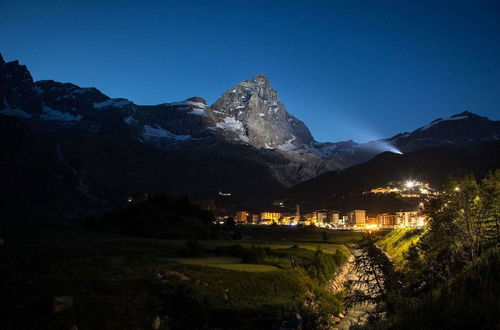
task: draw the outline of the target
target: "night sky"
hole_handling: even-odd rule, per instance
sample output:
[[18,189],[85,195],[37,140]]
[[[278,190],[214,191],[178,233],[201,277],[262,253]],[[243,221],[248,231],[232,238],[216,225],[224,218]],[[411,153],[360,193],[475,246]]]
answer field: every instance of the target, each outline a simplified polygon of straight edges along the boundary
[[467,110],[499,120],[500,114],[500,1],[280,1],[274,0],[254,1],[24,1],[0,0],[0,51],[7,61],[17,59],[28,66],[35,80],[48,79],[96,87],[111,97],[125,97],[139,104],[154,104],[180,100],[200,95],[212,104],[226,89],[259,73],[267,74],[289,112],[305,122],[318,141],[335,141],[353,139],[361,142],[415,129],[438,117],[445,117]]

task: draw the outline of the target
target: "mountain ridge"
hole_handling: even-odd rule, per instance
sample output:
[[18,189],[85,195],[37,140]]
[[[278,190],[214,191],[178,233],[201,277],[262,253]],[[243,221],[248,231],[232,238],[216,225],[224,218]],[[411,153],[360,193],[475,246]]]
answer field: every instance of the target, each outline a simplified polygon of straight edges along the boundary
[[[244,80],[225,91],[210,107],[202,97],[194,96],[184,101],[164,103],[156,105],[138,105],[124,98],[110,98],[94,87],[82,87],[69,83],[62,83],[51,80],[43,80],[34,82],[26,66],[14,61],[5,63],[0,54],[0,62],[5,75],[16,79],[4,79],[0,110],[5,114],[28,118],[38,116],[43,119],[75,124],[86,115],[93,116],[93,110],[102,109],[115,110],[125,115],[123,119],[130,127],[139,121],[133,115],[150,110],[171,110],[184,111],[190,116],[184,117],[179,121],[172,121],[172,115],[162,120],[162,116],[149,114],[151,121],[145,120],[142,133],[154,143],[160,140],[177,140],[176,142],[188,140],[190,136],[196,138],[211,136],[217,136],[232,143],[248,144],[257,148],[274,150],[295,161],[319,162],[325,160],[336,164],[329,169],[340,169],[365,161],[382,151],[404,152],[428,146],[455,142],[448,139],[428,137],[425,133],[435,134],[436,128],[441,129],[449,121],[470,120],[494,123],[489,140],[497,140],[500,136],[498,128],[500,121],[493,121],[467,111],[453,115],[447,119],[439,118],[432,121],[427,125],[410,132],[399,133],[391,137],[362,143],[358,143],[352,140],[335,142],[317,142],[305,124],[289,113],[279,99],[278,92],[271,87],[270,79],[260,73],[250,80]],[[489,141],[483,136],[467,141],[459,138],[464,134],[454,132],[454,139],[458,139],[462,144]],[[19,95],[9,96],[7,92],[12,85],[21,85]],[[191,115],[206,117],[201,120]],[[410,141],[415,137],[421,141]],[[29,84],[33,84],[30,94]],[[164,147],[173,144],[163,143]]]
[[[500,123],[468,112],[455,115],[447,119],[438,119],[410,133],[401,133],[389,138],[360,144],[353,141],[329,142],[317,142],[305,124],[288,112],[267,77],[260,74],[249,80],[244,80],[227,90],[210,106],[203,97],[193,96],[183,101],[149,105],[138,105],[126,98],[110,98],[94,87],[81,87],[71,83],[62,83],[51,80],[34,81],[28,69],[17,61],[5,62],[0,54],[0,116],[5,131],[3,148],[9,149],[19,141],[21,132],[28,132],[35,137],[42,149],[47,150],[46,155],[36,154],[42,164],[54,164],[61,173],[56,173],[49,168],[39,169],[39,177],[45,176],[61,187],[57,194],[73,190],[68,196],[85,199],[85,207],[105,209],[117,204],[131,194],[162,189],[171,194],[186,194],[198,199],[211,199],[221,190],[232,192],[240,202],[258,197],[263,199],[284,189],[330,171],[336,171],[365,162],[384,151],[407,152],[432,146],[453,145],[467,146],[497,140],[500,135]],[[2,175],[13,173],[23,176],[12,164],[20,163],[26,172],[33,165],[13,153],[3,155]],[[129,185],[107,177],[119,172],[128,179]],[[32,149],[30,145],[17,144],[21,154]],[[64,177],[77,185],[73,188],[62,182]],[[109,153],[122,160],[110,159]],[[17,189],[14,184],[8,189]]]

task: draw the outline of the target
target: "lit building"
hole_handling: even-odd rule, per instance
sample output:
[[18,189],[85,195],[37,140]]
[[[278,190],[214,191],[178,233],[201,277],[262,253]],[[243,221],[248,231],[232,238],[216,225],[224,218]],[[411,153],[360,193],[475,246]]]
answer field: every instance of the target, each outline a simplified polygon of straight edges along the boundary
[[417,222],[417,227],[421,227],[425,226],[425,225],[427,222],[427,217],[424,215],[420,215],[419,217],[418,215]]
[[421,196],[419,194],[411,193],[403,193],[402,192],[401,197],[406,198],[417,198]]
[[366,223],[366,211],[364,210],[354,210],[348,213],[348,225],[352,226],[356,226],[365,225]]
[[385,194],[386,193],[390,193],[391,191],[391,189],[389,188],[374,188],[376,189],[371,189],[371,193],[381,193]]
[[262,212],[260,215],[260,220],[263,221],[268,221],[270,220],[272,222],[276,221],[277,222],[282,216],[282,214],[278,212]]
[[325,224],[329,222],[328,215],[328,211],[326,210],[318,210],[314,212],[316,222],[319,225]]
[[418,225],[418,212],[416,211],[403,211],[401,212],[396,212],[396,223],[395,225],[399,227],[417,227]]
[[258,223],[260,219],[258,214],[252,214],[252,223]]
[[245,211],[238,211],[235,216],[235,220],[238,222],[247,222],[249,215],[249,213]]
[[339,219],[339,226],[345,226],[347,225],[349,220],[348,221],[348,217],[349,216],[345,215],[340,218]]
[[293,215],[282,216],[280,224],[283,225],[293,225],[297,224],[295,222],[296,217]]
[[378,214],[377,216],[377,220],[378,224],[382,227],[391,227],[395,225],[396,223],[396,215],[388,214],[389,213],[385,213],[381,214]]
[[310,213],[308,214],[304,214],[303,219],[304,217],[305,224],[308,225],[312,223],[316,223],[316,215],[314,213]]
[[328,214],[328,222],[333,225],[339,225],[340,223],[340,213],[336,211],[330,211]]

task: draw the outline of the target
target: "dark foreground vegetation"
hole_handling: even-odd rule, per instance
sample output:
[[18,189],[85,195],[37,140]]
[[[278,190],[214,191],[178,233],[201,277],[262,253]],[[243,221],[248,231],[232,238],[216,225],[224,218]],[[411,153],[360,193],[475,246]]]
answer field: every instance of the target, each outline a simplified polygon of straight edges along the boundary
[[[347,252],[343,246],[324,242],[321,230],[305,230],[303,236],[289,228],[289,236],[296,239],[283,241],[281,232],[272,238],[265,228],[253,229],[253,238],[242,241],[231,239],[203,240],[149,239],[57,227],[3,227],[0,231],[5,243],[0,249],[2,268],[0,273],[1,297],[0,304],[2,329],[68,329],[74,325],[81,329],[265,329],[294,326],[293,314],[300,313],[304,330],[327,327],[330,318],[342,311],[343,294],[332,294],[327,287],[327,281],[345,260]],[[352,233],[329,233],[331,241],[352,241],[361,237]],[[71,303],[60,303],[65,297],[71,298]]]
[[[125,209],[88,222],[90,230],[43,226],[32,227],[0,226],[0,236],[4,241],[0,249],[0,294],[0,324],[2,329],[142,329],[297,329],[330,329],[335,323],[334,319],[349,306],[366,300],[378,305],[365,328],[382,329],[446,329],[499,328],[500,215],[500,170],[478,182],[471,175],[451,180],[445,192],[428,203],[429,225],[424,229],[396,229],[383,237],[348,231],[328,231],[312,227],[213,225],[211,214],[183,199],[158,196],[130,205]],[[366,280],[374,285],[371,291],[358,292],[345,297],[343,292],[331,293],[329,282],[348,257],[347,244],[364,253],[357,257],[356,267],[365,268]]]
[[193,203],[186,197],[171,197],[164,194],[156,194],[142,200],[138,201],[131,200],[126,207],[117,211],[107,213],[101,218],[88,218],[86,222],[87,227],[91,230],[139,237],[160,238],[216,238],[220,235],[217,226],[213,225],[214,217],[212,213]]
[[451,179],[445,193],[430,201],[427,211],[430,217],[429,225],[425,230],[399,229],[392,232],[379,241],[378,245],[391,256],[395,265],[398,287],[392,287],[386,298],[387,320],[372,323],[368,328],[413,329],[500,329],[500,253],[500,171],[498,170],[478,182],[470,175]]

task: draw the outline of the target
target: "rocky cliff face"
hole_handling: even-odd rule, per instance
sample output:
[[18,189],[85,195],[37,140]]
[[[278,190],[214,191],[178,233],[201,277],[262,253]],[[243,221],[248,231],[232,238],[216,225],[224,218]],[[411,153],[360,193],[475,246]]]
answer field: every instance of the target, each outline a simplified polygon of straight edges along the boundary
[[302,149],[313,141],[312,135],[304,123],[288,113],[285,107],[279,100],[278,92],[272,88],[268,78],[263,75],[257,75],[251,80],[244,80],[239,84],[227,90],[211,107],[215,119],[218,132],[227,139],[239,143],[246,143],[256,148],[275,149],[283,151],[291,151]]
[[40,100],[39,99],[30,73],[24,65],[20,65],[18,61],[14,61],[5,63],[3,58],[0,54],[0,109],[5,114],[17,115],[19,116],[30,117],[30,114],[40,114],[42,109]]

